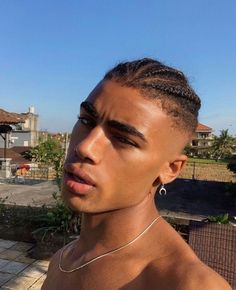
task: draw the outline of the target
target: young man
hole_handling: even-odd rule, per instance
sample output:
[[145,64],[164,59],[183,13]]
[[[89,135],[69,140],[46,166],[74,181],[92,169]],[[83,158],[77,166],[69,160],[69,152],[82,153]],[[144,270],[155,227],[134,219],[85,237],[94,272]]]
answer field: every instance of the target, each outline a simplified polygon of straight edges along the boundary
[[225,280],[201,262],[189,247],[164,219],[160,217],[155,205],[154,196],[159,186],[164,193],[164,185],[175,180],[187,159],[182,153],[196,127],[200,100],[190,86],[183,73],[152,59],[142,59],[136,61],[121,63],[106,74],[104,78],[95,88],[81,105],[80,117],[73,130],[64,172],[63,191],[64,200],[74,211],[83,213],[80,238],[66,246],[54,255],[42,290],[73,290],[77,289],[92,290],[129,290],[133,289],[138,290],[227,290],[231,289]]

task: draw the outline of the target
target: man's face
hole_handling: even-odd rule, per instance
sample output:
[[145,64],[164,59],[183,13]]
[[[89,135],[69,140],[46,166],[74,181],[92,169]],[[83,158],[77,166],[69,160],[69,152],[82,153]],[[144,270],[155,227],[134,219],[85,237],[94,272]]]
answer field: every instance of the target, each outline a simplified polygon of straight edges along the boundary
[[136,89],[124,87],[113,81],[103,81],[93,90],[81,107],[80,118],[75,125],[72,134],[66,162],[63,184],[63,196],[68,205],[76,211],[91,213],[97,213],[126,208],[139,204],[157,187],[159,174],[166,168],[166,164],[174,158],[178,151],[181,144],[180,135],[175,132],[171,125],[171,120],[160,108],[154,100],[145,99]]

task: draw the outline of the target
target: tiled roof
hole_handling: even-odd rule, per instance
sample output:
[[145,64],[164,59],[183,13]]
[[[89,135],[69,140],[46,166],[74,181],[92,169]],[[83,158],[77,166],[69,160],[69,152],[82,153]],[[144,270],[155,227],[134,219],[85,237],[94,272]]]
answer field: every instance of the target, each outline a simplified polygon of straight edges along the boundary
[[209,127],[203,124],[199,123],[198,124],[196,130],[196,132],[207,131],[212,131],[212,128]]
[[15,124],[22,123],[24,122],[26,117],[21,114],[14,113],[8,112],[0,108],[0,124]]
[[32,147],[26,146],[13,146],[15,147],[11,147],[11,150],[20,154],[26,153],[25,152],[30,150],[31,148],[32,150]]
[[[11,160],[12,158],[11,163],[15,164],[13,163],[20,164],[29,163],[29,161],[21,156],[22,155],[10,149],[5,150],[7,151],[7,152],[5,157],[7,158],[11,158]],[[4,148],[0,148],[0,158],[4,158],[4,152]]]

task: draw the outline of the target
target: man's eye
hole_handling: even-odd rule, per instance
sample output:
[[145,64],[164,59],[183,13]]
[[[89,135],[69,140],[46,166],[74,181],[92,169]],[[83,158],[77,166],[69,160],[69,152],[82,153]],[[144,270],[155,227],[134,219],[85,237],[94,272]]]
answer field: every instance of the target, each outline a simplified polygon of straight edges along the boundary
[[93,127],[95,126],[95,122],[92,120],[86,117],[78,117],[79,122],[84,125],[86,126]]
[[113,137],[121,143],[136,147],[137,147],[137,144],[124,137],[119,136],[115,136]]

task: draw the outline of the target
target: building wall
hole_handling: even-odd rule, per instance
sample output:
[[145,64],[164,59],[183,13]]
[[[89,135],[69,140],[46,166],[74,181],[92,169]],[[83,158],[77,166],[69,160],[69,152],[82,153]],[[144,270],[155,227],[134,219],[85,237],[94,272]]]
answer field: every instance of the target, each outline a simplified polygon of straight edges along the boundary
[[[24,123],[16,125],[16,126],[11,132],[9,136],[8,134],[7,148],[10,148],[14,146],[27,146],[34,147],[38,145],[38,135],[39,137],[38,128],[38,116],[39,115],[35,114],[35,110],[34,107],[30,107],[28,112],[23,114],[26,118]],[[4,142],[3,138],[0,137],[0,148],[4,148]]]
[[26,122],[21,124],[22,130],[38,131],[38,115],[34,114],[29,112],[30,113],[23,114],[27,116],[26,120],[24,121]]
[[[11,142],[10,140],[8,143],[8,147],[6,148],[10,148],[14,146],[32,146],[32,132],[28,131],[12,131],[10,135]],[[3,148],[4,146],[4,141],[1,137],[0,142],[0,148]]]
[[212,132],[211,131],[207,132],[204,131],[200,132],[195,132],[195,133],[190,144],[192,146],[207,147],[211,146],[213,138],[212,136]]

